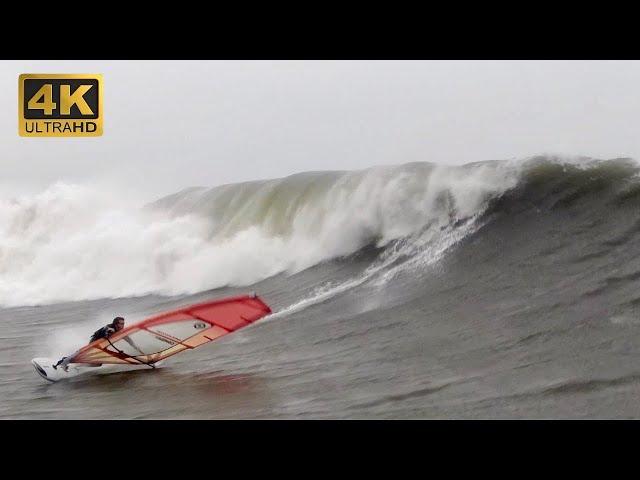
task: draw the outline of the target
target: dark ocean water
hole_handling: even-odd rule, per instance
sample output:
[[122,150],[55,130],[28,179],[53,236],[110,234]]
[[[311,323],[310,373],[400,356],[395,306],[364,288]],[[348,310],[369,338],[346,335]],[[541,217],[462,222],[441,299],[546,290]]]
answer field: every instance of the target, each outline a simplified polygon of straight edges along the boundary
[[[44,293],[37,305],[8,304],[0,310],[0,418],[146,419],[381,418],[385,419],[640,418],[640,203],[637,163],[625,159],[568,163],[558,159],[536,158],[513,166],[497,162],[459,167],[460,171],[483,169],[516,171],[515,180],[483,189],[472,202],[463,193],[478,187],[472,180],[451,189],[446,184],[426,204],[411,184],[392,185],[407,192],[411,207],[376,190],[375,197],[398,208],[369,212],[357,202],[345,218],[376,218],[343,241],[352,245],[348,249],[305,259],[297,268],[279,268],[260,278],[225,282],[239,286],[208,289],[193,285],[194,293],[158,288],[156,292],[130,291],[106,298],[80,299],[69,284],[69,298],[48,299]],[[123,314],[131,321],[177,306],[255,290],[276,313],[241,331],[206,346],[173,357],[157,370],[80,377],[50,385],[34,373],[30,358],[63,353],[60,338],[87,339],[103,319]],[[276,210],[255,203],[255,194],[264,184],[257,183],[206,190],[189,190],[158,202],[151,208],[169,210],[173,219],[196,210],[217,219],[211,238],[226,238],[255,224],[280,239],[325,221],[313,235],[324,244],[348,229],[341,223],[325,237],[326,216],[307,222],[310,205],[327,196],[326,189],[347,174],[336,172],[295,177],[295,194],[271,189],[267,200]],[[398,167],[411,170],[410,181],[433,187],[429,164]],[[0,275],[13,282],[18,274],[5,259]],[[235,212],[251,207],[242,218],[224,218],[226,205]],[[359,192],[373,185],[356,179],[351,192]],[[396,182],[394,176],[376,177],[376,186]],[[353,200],[349,194],[331,206],[335,210]],[[292,256],[302,258],[299,245],[287,244]],[[436,213],[424,217],[416,216],[422,207]]]

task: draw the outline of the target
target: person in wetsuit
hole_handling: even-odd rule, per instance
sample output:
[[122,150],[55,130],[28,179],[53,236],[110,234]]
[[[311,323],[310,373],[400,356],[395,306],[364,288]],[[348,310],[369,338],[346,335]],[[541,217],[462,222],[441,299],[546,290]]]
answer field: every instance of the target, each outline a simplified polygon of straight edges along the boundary
[[123,317],[116,317],[111,323],[105,326],[94,332],[90,340],[90,343],[102,338],[108,338],[114,333],[118,331],[123,329],[125,321]]
[[[122,330],[124,327],[125,321],[123,317],[117,317],[109,324],[108,324],[94,332],[90,339],[90,343],[103,338],[108,338],[116,332]],[[75,354],[65,357],[64,357],[57,362],[52,368],[56,369],[60,366],[66,371],[68,371],[68,364]],[[128,338],[126,340],[140,352],[139,348],[135,346]]]

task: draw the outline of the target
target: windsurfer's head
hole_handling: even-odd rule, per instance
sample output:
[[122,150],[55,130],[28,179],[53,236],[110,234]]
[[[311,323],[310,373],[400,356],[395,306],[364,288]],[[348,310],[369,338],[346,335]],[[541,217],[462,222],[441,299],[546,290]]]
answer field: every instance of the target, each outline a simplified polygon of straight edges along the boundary
[[114,330],[118,331],[125,327],[124,326],[125,321],[123,317],[117,317],[113,319],[112,326],[116,329]]

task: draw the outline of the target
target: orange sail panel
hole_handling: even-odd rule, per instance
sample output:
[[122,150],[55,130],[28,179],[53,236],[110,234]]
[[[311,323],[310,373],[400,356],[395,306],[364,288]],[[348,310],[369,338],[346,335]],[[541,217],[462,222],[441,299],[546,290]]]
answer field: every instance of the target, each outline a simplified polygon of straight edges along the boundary
[[99,364],[138,364],[145,363],[150,365],[182,351],[195,348],[245,327],[271,313],[271,308],[257,296],[238,296],[189,306],[149,318],[116,332],[107,339],[100,339],[80,349],[71,360],[72,363]]

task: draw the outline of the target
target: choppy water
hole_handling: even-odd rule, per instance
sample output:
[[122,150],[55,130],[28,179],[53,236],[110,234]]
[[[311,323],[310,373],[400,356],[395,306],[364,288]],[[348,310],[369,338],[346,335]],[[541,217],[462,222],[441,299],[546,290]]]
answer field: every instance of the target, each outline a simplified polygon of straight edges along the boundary
[[[536,158],[518,162],[484,162],[460,167],[414,164],[355,172],[306,173],[283,179],[179,192],[142,209],[119,204],[85,187],[59,184],[37,196],[0,201],[0,393],[0,418],[638,418],[640,385],[640,258],[640,186],[637,163],[626,159],[603,161]],[[175,356],[161,369],[75,379],[50,385],[35,374],[29,362],[32,357],[63,354],[82,344],[97,327],[119,314],[131,321],[177,306],[247,291],[257,291],[276,313],[246,329],[198,349]]]

